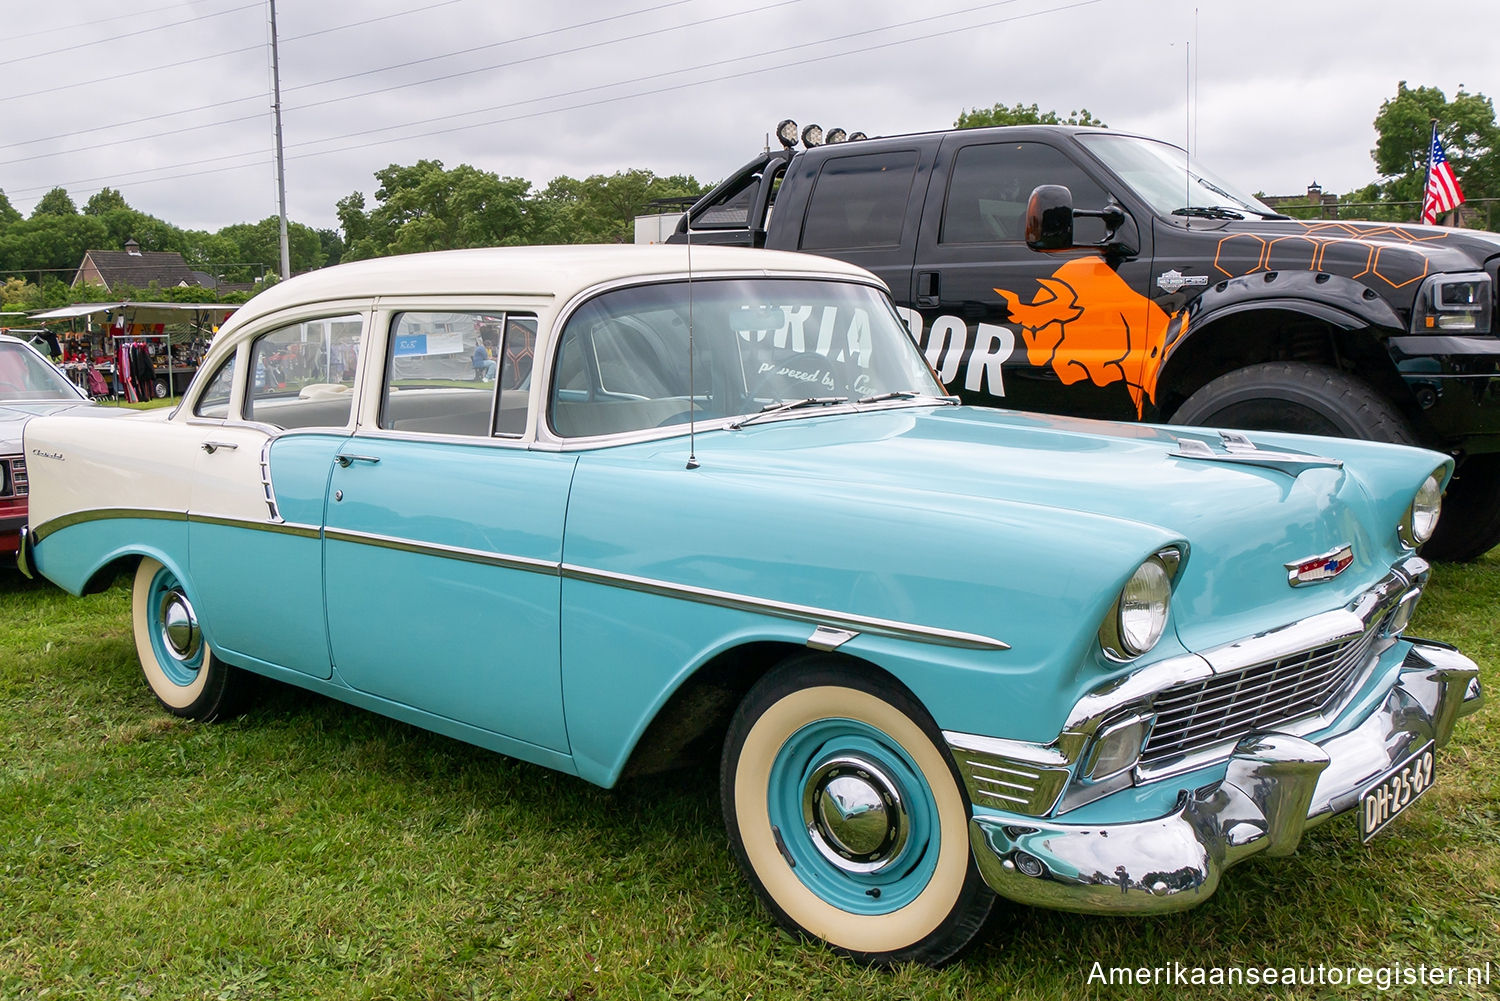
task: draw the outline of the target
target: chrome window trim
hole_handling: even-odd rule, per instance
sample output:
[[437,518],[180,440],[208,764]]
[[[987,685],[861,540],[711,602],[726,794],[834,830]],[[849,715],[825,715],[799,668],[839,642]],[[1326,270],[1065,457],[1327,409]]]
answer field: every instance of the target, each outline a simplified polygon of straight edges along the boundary
[[[686,436],[686,427],[680,425],[664,429],[652,428],[606,435],[583,437],[565,437],[555,432],[550,422],[553,378],[562,331],[576,311],[593,298],[618,289],[684,282],[771,279],[809,280],[861,284],[889,296],[889,288],[877,279],[833,272],[735,269],[727,270],[667,272],[653,275],[618,278],[587,287],[565,301],[555,315],[548,331],[545,353],[539,353],[533,368],[533,385],[540,390],[539,411],[533,424],[535,441],[556,445],[560,451],[575,451]],[[697,423],[698,430],[721,428],[734,420],[734,416]],[[819,413],[838,411],[844,408],[830,408]],[[543,343],[539,328],[538,347]]]
[[500,446],[513,450],[530,450],[534,444],[516,436],[489,436],[467,435],[361,427],[351,436],[355,440],[405,441],[470,446]]

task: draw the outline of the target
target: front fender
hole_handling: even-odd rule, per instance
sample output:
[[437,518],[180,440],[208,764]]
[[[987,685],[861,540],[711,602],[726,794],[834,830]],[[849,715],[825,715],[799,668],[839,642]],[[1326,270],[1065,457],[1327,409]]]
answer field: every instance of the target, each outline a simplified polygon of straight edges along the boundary
[[1187,322],[1180,337],[1166,345],[1160,385],[1169,385],[1173,382],[1174,366],[1205,338],[1212,338],[1214,327],[1233,317],[1272,311],[1306,317],[1343,331],[1376,330],[1388,335],[1401,333],[1405,323],[1389,302],[1352,278],[1312,271],[1269,271],[1226,279],[1208,288],[1187,306]]

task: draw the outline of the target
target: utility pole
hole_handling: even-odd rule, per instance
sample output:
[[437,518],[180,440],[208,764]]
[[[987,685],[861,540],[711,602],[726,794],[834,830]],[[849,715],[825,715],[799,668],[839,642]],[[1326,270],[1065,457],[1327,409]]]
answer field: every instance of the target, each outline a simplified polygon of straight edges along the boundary
[[286,197],[280,88],[279,81],[279,64],[275,0],[268,0],[270,13],[271,55],[274,99],[273,107],[275,128],[276,168],[279,206],[279,227],[281,279],[291,277]]

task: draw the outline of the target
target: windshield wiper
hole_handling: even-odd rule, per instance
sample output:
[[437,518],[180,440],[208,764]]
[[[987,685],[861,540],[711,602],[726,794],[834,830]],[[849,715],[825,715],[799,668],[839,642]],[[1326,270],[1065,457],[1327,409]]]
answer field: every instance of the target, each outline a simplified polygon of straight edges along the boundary
[[778,403],[769,405],[756,414],[741,419],[727,426],[729,430],[738,430],[742,427],[768,417],[798,409],[815,407],[832,406],[849,402],[849,397],[812,397]]
[[1187,216],[1226,220],[1241,220],[1245,218],[1243,210],[1219,206],[1210,207],[1206,206],[1187,206],[1172,210],[1172,215]]
[[919,397],[928,397],[941,402],[946,405],[956,405],[960,402],[957,397],[949,396],[934,396],[915,390],[896,390],[872,395],[859,398],[856,402],[862,405],[894,400],[911,399]]

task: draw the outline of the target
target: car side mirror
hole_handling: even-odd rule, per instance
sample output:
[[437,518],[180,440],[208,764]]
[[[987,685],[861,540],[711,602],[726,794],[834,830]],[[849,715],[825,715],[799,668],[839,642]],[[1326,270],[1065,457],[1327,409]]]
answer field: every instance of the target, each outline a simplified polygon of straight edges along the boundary
[[1065,185],[1040,185],[1033,190],[1027,203],[1025,236],[1028,247],[1034,250],[1048,252],[1072,249],[1074,245],[1073,219],[1074,215],[1071,192]]

